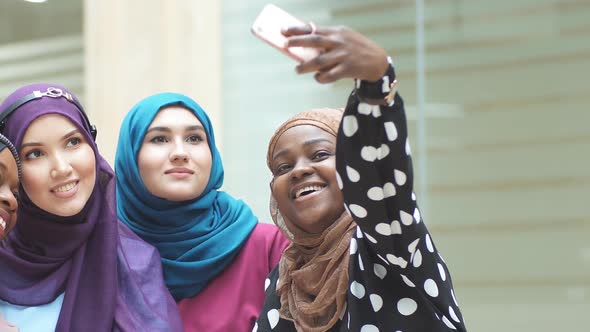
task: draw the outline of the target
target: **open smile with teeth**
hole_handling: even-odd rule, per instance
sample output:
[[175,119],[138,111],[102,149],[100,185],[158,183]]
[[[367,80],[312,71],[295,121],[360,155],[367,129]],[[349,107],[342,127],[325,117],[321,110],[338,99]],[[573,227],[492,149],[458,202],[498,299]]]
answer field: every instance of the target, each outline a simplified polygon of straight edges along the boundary
[[58,193],[62,192],[66,192],[73,189],[73,188],[77,185],[78,181],[74,181],[59,187],[53,190],[53,192],[57,192]]
[[5,218],[0,217],[0,229],[3,233],[5,231],[7,227],[7,222],[3,219]]
[[311,186],[306,186],[296,191],[293,198],[296,199],[302,196],[305,196],[321,190],[327,186],[324,185],[309,185]]

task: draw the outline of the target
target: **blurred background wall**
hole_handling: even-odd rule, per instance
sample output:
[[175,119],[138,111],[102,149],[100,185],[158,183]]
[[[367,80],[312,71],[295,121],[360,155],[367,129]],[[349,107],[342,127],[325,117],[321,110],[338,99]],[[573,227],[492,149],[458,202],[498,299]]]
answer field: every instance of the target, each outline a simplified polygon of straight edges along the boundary
[[[590,324],[590,208],[590,99],[588,77],[590,70],[590,0],[363,0],[277,0],[273,2],[302,19],[322,24],[350,25],[385,47],[396,63],[401,93],[407,102],[419,197],[427,223],[453,274],[457,297],[470,331],[588,331]],[[254,38],[248,28],[266,1],[114,0],[51,0],[37,4],[16,0],[0,0],[0,99],[24,83],[43,81],[66,85],[81,97],[93,122],[99,126],[99,148],[112,161],[120,123],[126,111],[141,98],[158,91],[172,90],[190,94],[211,114],[221,144],[226,173],[224,189],[248,202],[264,222],[269,222],[268,205],[270,174],[265,164],[266,145],[275,128],[290,115],[316,106],[342,107],[353,84],[347,81],[321,87],[309,76],[294,75],[294,62]]]

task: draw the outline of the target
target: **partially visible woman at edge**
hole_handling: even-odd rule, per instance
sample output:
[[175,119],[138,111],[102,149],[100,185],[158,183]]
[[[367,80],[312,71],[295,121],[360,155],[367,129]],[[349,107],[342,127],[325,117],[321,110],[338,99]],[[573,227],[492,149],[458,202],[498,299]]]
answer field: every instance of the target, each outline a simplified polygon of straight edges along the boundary
[[0,106],[1,113],[20,105],[6,120],[2,133],[16,146],[21,161],[22,175],[19,190],[18,222],[0,248],[0,314],[21,332],[69,331],[181,331],[182,327],[177,309],[163,282],[161,266],[158,253],[153,247],[139,238],[116,218],[114,172],[100,154],[75,96],[62,87],[45,84],[32,84],[16,90]]
[[412,166],[403,100],[396,92],[397,83],[393,65],[382,48],[358,33],[346,28],[318,28],[315,32],[312,25],[287,29],[288,46],[316,47],[323,51],[319,56],[296,67],[299,73],[314,72],[317,82],[328,83],[343,78],[355,78],[355,86],[344,111],[333,109],[318,109],[298,114],[280,126],[270,141],[267,159],[273,178],[271,182],[271,212],[274,220],[291,240],[277,268],[270,274],[265,303],[254,331],[357,331],[366,332],[389,331],[465,331],[465,325],[454,296],[452,282],[446,265],[437,251],[421,217],[413,190]]
[[[16,150],[9,140],[0,134],[0,241],[2,241],[15,225],[16,221],[17,198],[18,184],[18,177],[20,164]],[[0,331],[5,332],[19,332],[15,326],[4,320],[4,317],[0,313]]]
[[141,237],[158,248],[161,256],[166,284],[178,304],[185,331],[232,332],[251,332],[264,301],[264,283],[267,275],[276,265],[288,242],[275,225],[260,223],[246,204],[219,190],[223,183],[224,172],[221,158],[216,146],[212,125],[205,111],[191,98],[177,93],[162,93],[145,98],[131,109],[122,123],[115,161],[115,170],[117,178],[117,205],[119,218]]
[[0,241],[5,238],[8,233],[14,228],[16,221],[16,216],[18,189],[18,170],[20,167],[20,163],[15,149],[11,142],[1,134],[0,136]]

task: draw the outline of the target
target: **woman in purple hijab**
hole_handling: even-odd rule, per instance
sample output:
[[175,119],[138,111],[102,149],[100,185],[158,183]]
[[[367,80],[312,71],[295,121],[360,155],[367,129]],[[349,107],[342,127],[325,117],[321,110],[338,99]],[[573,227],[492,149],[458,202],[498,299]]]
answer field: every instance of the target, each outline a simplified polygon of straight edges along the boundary
[[153,247],[140,239],[117,219],[115,200],[115,184],[113,170],[101,156],[94,140],[94,129],[89,123],[77,99],[65,89],[56,85],[36,84],[19,88],[0,105],[0,117],[9,114],[0,124],[0,130],[16,147],[22,162],[22,176],[19,192],[18,222],[0,248],[0,310],[5,320],[22,330],[49,331],[181,331],[182,327],[176,305],[164,285],[159,254]]

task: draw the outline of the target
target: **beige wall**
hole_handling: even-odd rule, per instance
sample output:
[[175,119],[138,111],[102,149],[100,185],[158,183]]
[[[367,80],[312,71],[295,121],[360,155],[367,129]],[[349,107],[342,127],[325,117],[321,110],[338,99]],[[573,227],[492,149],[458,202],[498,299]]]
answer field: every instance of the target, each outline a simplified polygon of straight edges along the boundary
[[[98,141],[101,152],[109,161],[113,163],[120,123],[128,110],[141,99],[151,94],[164,91],[180,92],[191,96],[207,111],[214,125],[220,124],[221,104],[220,4],[216,1],[148,0],[84,0],[85,77],[85,105],[90,117],[99,128]],[[217,135],[221,140],[221,134],[216,127]]]

